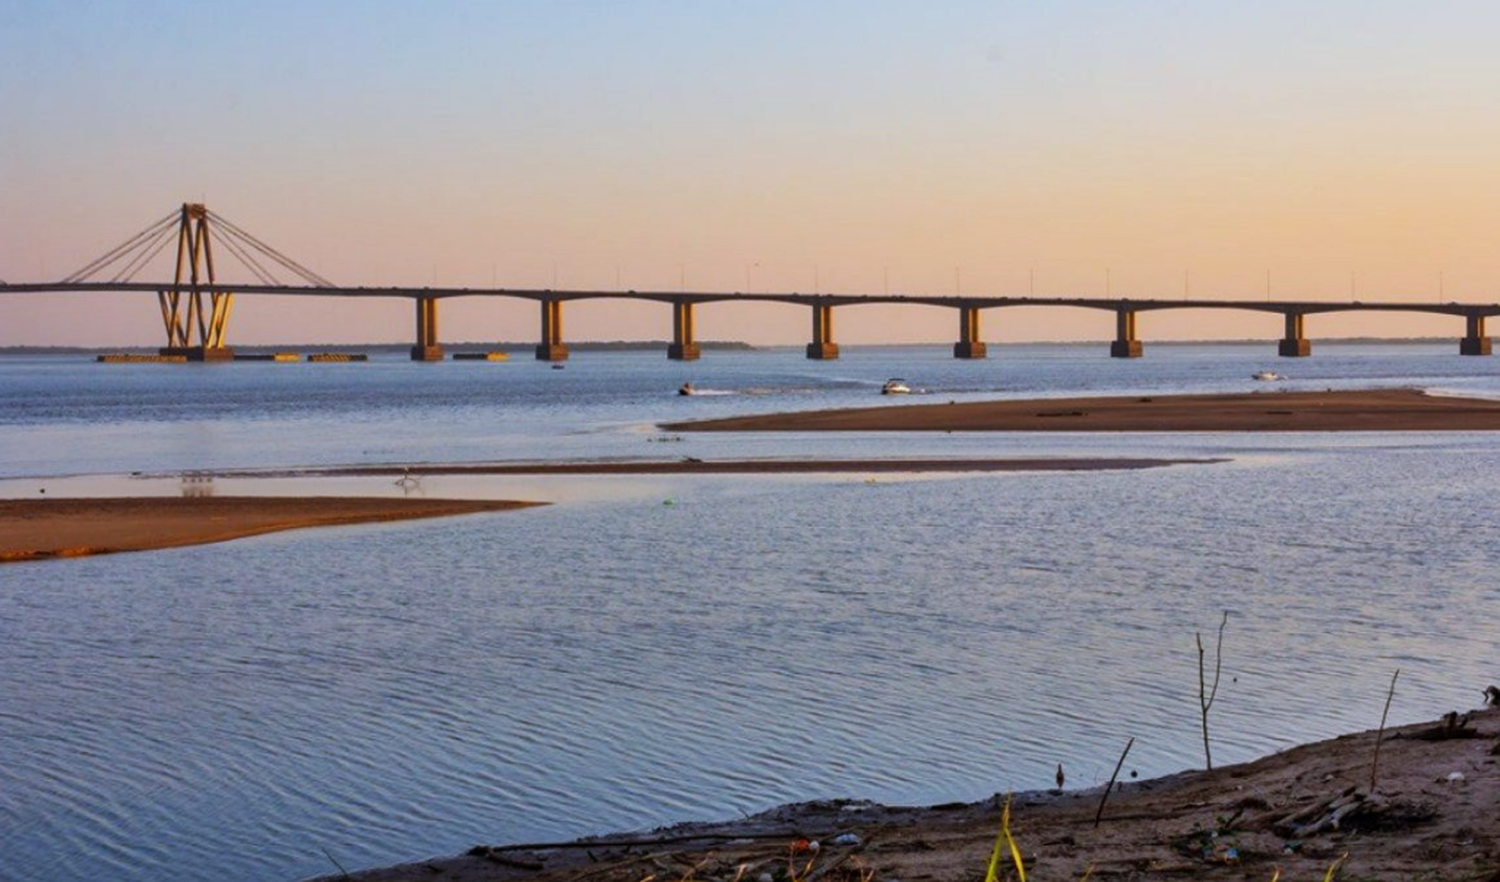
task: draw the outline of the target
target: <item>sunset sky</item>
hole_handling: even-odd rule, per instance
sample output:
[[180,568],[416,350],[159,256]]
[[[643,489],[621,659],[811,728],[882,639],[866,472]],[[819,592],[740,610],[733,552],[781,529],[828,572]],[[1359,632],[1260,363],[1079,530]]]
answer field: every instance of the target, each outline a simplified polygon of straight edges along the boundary
[[[199,201],[339,284],[826,291],[1104,296],[1170,297],[1266,297],[1321,299],[1447,299],[1500,302],[1500,4],[1486,1],[1264,0],[1257,2],[659,2],[77,2],[0,1],[0,280],[58,280],[185,201]],[[163,332],[152,296],[0,295],[0,344],[160,344]],[[229,342],[403,342],[413,335],[408,303],[239,298]],[[842,344],[953,340],[957,319],[948,309],[867,307],[838,310],[835,335]],[[699,338],[801,344],[809,333],[805,308],[703,306],[698,309]],[[1104,339],[1114,330],[1107,313],[1031,309],[986,312],[983,337],[990,341]],[[534,304],[472,299],[443,305],[444,340],[535,340]],[[671,336],[666,306],[583,303],[566,308],[569,339],[659,339]],[[1142,317],[1141,337],[1279,337],[1280,318],[1236,313],[1174,313]],[[1311,317],[1311,336],[1462,334],[1457,319]]]

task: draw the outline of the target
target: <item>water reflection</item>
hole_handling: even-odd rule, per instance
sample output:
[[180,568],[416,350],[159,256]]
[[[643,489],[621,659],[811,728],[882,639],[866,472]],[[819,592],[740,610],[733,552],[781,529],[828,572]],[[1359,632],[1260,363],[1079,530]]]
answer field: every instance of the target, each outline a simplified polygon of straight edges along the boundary
[[186,497],[210,497],[214,495],[215,487],[215,477],[212,472],[202,471],[184,472],[179,479],[181,496]]

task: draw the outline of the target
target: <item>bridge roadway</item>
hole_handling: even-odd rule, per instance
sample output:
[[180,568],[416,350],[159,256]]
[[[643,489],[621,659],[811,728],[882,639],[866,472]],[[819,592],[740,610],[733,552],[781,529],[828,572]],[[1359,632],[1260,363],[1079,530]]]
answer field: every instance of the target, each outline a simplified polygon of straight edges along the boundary
[[[1141,357],[1143,349],[1135,325],[1139,312],[1190,309],[1234,310],[1282,314],[1286,330],[1277,347],[1281,356],[1302,358],[1311,354],[1311,344],[1305,333],[1305,316],[1338,312],[1399,312],[1447,315],[1465,319],[1465,329],[1458,346],[1462,355],[1491,355],[1491,342],[1485,329],[1486,319],[1500,314],[1500,304],[1475,304],[1458,302],[1168,299],[946,296],[894,294],[845,294],[573,290],[485,288],[300,286],[231,283],[139,282],[0,283],[0,294],[155,292],[160,301],[170,343],[162,353],[184,355],[193,360],[213,360],[232,357],[232,351],[221,342],[232,294],[334,297],[398,297],[415,301],[414,360],[439,360],[444,354],[438,335],[438,302],[454,297],[510,297],[539,303],[541,332],[535,356],[541,360],[562,361],[569,355],[562,331],[563,303],[585,300],[633,300],[666,303],[673,309],[673,339],[667,357],[687,361],[701,356],[693,322],[695,305],[730,302],[788,303],[812,309],[812,335],[806,349],[808,359],[837,359],[838,346],[833,337],[833,308],[843,306],[891,304],[951,308],[959,312],[959,329],[953,352],[956,358],[985,358],[986,347],[980,336],[981,310],[1023,307],[1067,307],[1110,311],[1116,315],[1116,334],[1109,353],[1116,358]],[[199,301],[203,293],[213,296],[213,324],[218,333],[206,333],[209,320]],[[187,318],[177,314],[180,295],[190,296]],[[184,338],[183,330],[197,323],[196,340]]]

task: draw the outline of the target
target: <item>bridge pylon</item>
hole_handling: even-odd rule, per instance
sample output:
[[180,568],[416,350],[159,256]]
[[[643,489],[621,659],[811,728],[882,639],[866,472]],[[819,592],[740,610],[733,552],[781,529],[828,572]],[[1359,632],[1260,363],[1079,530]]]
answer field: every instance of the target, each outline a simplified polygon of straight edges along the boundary
[[218,289],[216,282],[210,214],[202,203],[185,203],[181,206],[178,225],[176,265],[173,286],[157,291],[168,344],[159,351],[164,356],[183,356],[192,361],[212,361],[233,359],[233,352],[226,344],[226,327],[233,301],[232,293]]

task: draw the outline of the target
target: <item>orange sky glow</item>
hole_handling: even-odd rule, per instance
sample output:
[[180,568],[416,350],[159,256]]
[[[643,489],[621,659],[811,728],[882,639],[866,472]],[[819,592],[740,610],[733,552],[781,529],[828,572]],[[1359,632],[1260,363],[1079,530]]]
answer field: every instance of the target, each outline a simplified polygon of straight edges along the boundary
[[[1049,4],[954,2],[927,9],[900,3],[617,5],[438,3],[419,11],[399,4],[197,8],[178,4],[97,4],[88,16],[11,5],[0,23],[0,106],[7,110],[0,162],[0,280],[56,280],[185,201],[200,201],[339,284],[923,293],[997,295],[1265,298],[1280,298],[1500,302],[1500,252],[1494,245],[1500,186],[1500,70],[1487,36],[1500,31],[1500,9],[1481,2],[1268,2],[1252,8],[1073,1]],[[153,297],[0,294],[0,344],[155,345],[163,334]],[[410,342],[409,303],[238,299],[230,343]],[[839,343],[953,342],[957,319],[950,309],[878,306],[839,309],[835,327]],[[805,308],[709,304],[698,309],[698,337],[793,345],[807,341]],[[983,337],[994,342],[1109,338],[1112,316],[1076,309],[987,311]],[[534,303],[467,299],[442,305],[445,340],[533,341],[538,333]],[[581,303],[566,307],[569,339],[665,339],[672,330],[665,305]],[[1278,316],[1186,310],[1141,317],[1142,339],[1279,337]],[[1345,315],[1309,318],[1312,336],[1459,336],[1456,318]]]

